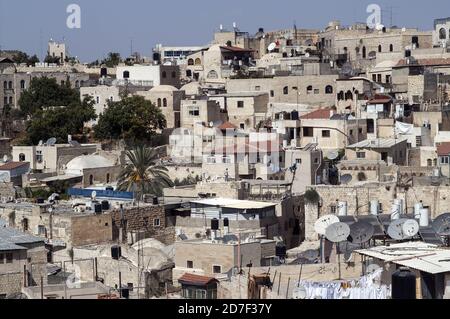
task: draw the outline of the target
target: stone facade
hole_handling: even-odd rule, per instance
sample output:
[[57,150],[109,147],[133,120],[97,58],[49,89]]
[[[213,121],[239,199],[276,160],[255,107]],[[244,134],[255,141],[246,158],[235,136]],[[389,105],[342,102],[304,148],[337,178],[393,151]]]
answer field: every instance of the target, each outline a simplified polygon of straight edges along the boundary
[[83,216],[72,217],[72,246],[96,245],[112,241],[112,218],[110,214],[103,214],[105,215]]

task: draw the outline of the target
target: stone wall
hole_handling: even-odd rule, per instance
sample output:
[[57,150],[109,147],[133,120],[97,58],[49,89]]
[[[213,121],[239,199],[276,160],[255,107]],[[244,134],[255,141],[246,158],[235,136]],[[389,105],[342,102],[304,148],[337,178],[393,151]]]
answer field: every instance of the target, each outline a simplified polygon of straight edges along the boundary
[[110,214],[103,215],[77,216],[72,218],[72,246],[80,246],[106,243],[112,241],[112,218]]
[[24,277],[22,272],[17,272],[13,273],[10,273],[0,274],[0,295],[8,295],[20,293],[23,286],[23,277]]

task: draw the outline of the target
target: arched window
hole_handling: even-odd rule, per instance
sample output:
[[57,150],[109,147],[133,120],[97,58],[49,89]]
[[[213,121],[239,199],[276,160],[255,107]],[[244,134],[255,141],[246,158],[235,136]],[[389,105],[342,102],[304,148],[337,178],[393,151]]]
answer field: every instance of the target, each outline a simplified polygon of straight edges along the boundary
[[362,58],[365,59],[367,55],[366,47],[364,46],[362,49]]
[[189,60],[188,58],[188,65],[190,65],[190,66],[194,65],[194,61],[191,57]]
[[3,84],[5,90],[6,89],[7,89],[8,84],[7,81],[4,81],[4,86]]
[[325,94],[333,94],[333,87],[330,85],[329,85],[325,87]]
[[393,44],[390,44],[390,52],[393,52],[394,50]]
[[94,183],[94,179],[93,175],[90,175],[89,178],[89,185],[93,185]]
[[129,79],[130,77],[130,72],[128,71],[124,71],[123,74],[123,78],[125,79]]
[[29,229],[29,222],[27,218],[24,218],[21,223],[22,224],[22,228],[23,232],[27,232]]
[[80,84],[78,80],[76,81],[75,82],[75,88],[79,88],[80,86]]
[[26,85],[25,80],[21,80],[20,83],[20,85],[21,89],[25,89],[26,87]]
[[345,100],[353,100],[353,95],[351,91],[347,91],[345,94]]
[[442,27],[439,31],[439,39],[443,40],[447,39],[447,34],[445,29],[443,28]]
[[345,96],[344,91],[340,91],[337,96],[338,101],[344,100]]
[[311,94],[313,91],[313,87],[312,86],[308,86],[307,89],[307,94]]
[[289,94],[289,90],[288,86],[285,86],[283,89],[283,93],[284,95],[288,95]]
[[427,162],[428,167],[432,167],[433,165],[433,163],[432,159],[428,159]]
[[106,183],[110,183],[110,175],[109,172],[106,176]]
[[212,70],[208,73],[207,78],[212,79],[217,79],[218,77],[218,73],[214,70]]
[[195,65],[201,65],[202,63],[200,58],[196,58],[195,61]]
[[162,78],[167,78],[167,73],[168,72],[164,71],[162,73]]
[[13,82],[11,81],[9,81],[8,85],[8,89],[13,89]]
[[20,162],[24,162],[26,159],[26,158],[25,154],[21,153],[20,155],[19,153],[19,160]]
[[176,73],[174,70],[171,75],[173,77],[171,78],[176,78]]
[[13,97],[9,97],[9,105],[13,105]]
[[163,100],[163,107],[167,107],[167,100],[165,97]]
[[160,107],[162,106],[162,102],[161,98],[158,98],[157,102],[157,106]]
[[381,53],[382,51],[382,47],[380,44],[378,47],[378,52]]

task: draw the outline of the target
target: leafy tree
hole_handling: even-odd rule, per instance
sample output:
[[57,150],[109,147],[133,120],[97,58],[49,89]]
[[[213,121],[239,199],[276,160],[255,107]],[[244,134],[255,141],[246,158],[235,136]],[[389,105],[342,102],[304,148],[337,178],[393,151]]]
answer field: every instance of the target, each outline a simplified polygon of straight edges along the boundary
[[45,63],[54,64],[60,64],[63,62],[59,61],[62,59],[59,57],[54,56],[56,57],[54,57],[49,55],[48,54],[44,60]]
[[118,189],[122,191],[130,191],[136,193],[138,199],[142,199],[144,195],[149,194],[157,196],[162,195],[163,188],[173,186],[173,183],[169,177],[167,168],[159,163],[158,156],[158,152],[153,148],[147,148],[143,146],[139,146],[131,151],[127,151],[126,156],[129,163],[123,169],[118,179]]
[[27,53],[19,51],[13,58],[13,61],[18,64],[22,64],[24,63],[28,65],[29,66],[39,62],[39,58],[35,55],[34,54],[31,58]]
[[118,65],[122,62],[122,61],[121,57],[119,53],[112,52],[108,53],[108,54],[107,58],[102,61],[101,64],[105,64],[107,67],[112,68]]
[[157,131],[166,127],[166,121],[160,109],[140,96],[136,96],[128,97],[124,96],[122,100],[117,102],[110,102],[104,113],[100,115],[98,123],[94,128],[95,132],[95,137],[102,140],[111,139],[117,140],[121,139],[130,140],[134,142],[145,142],[151,140],[156,135]]
[[96,114],[93,106],[95,103],[91,97],[86,97],[82,102],[72,103],[68,106],[54,107],[43,110],[39,110],[34,113],[27,125],[27,140],[29,144],[36,145],[40,140],[44,141],[54,136],[60,144],[67,141],[67,135],[74,135],[83,133],[84,123],[96,119]]
[[27,116],[31,116],[38,111],[48,107],[69,106],[80,104],[79,92],[77,90],[70,87],[69,81],[66,81],[66,85],[59,85],[56,80],[57,79],[44,77],[42,78],[33,78],[28,89],[23,92],[19,101],[21,111]]

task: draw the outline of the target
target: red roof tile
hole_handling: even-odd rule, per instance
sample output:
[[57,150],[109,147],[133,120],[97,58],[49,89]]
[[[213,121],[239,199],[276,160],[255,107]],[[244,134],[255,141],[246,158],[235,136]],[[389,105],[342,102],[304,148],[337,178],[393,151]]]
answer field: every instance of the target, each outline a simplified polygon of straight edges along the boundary
[[323,108],[325,109],[320,109],[304,115],[299,118],[302,119],[330,119],[331,115],[331,113],[329,113],[333,110],[330,108]]
[[237,126],[236,126],[229,122],[226,122],[224,123],[217,128],[221,130],[233,129],[237,129]]
[[400,60],[396,67],[412,66],[416,65],[423,66],[427,66],[446,65],[450,65],[450,58],[431,58],[429,59],[418,59],[412,63],[408,64],[406,59],[404,59]]
[[437,150],[438,156],[449,156],[450,152],[450,142],[444,142],[437,146]]
[[216,278],[203,276],[193,274],[185,273],[182,277],[178,279],[178,282],[182,284],[188,285],[201,286],[205,286],[209,284],[214,282],[218,282]]
[[388,96],[389,95],[375,94],[375,96],[366,103],[371,104],[384,104],[389,103],[392,101],[392,97]]
[[29,164],[28,162],[9,162],[4,165],[0,166],[0,171],[8,171],[13,170],[26,165],[30,165]]

